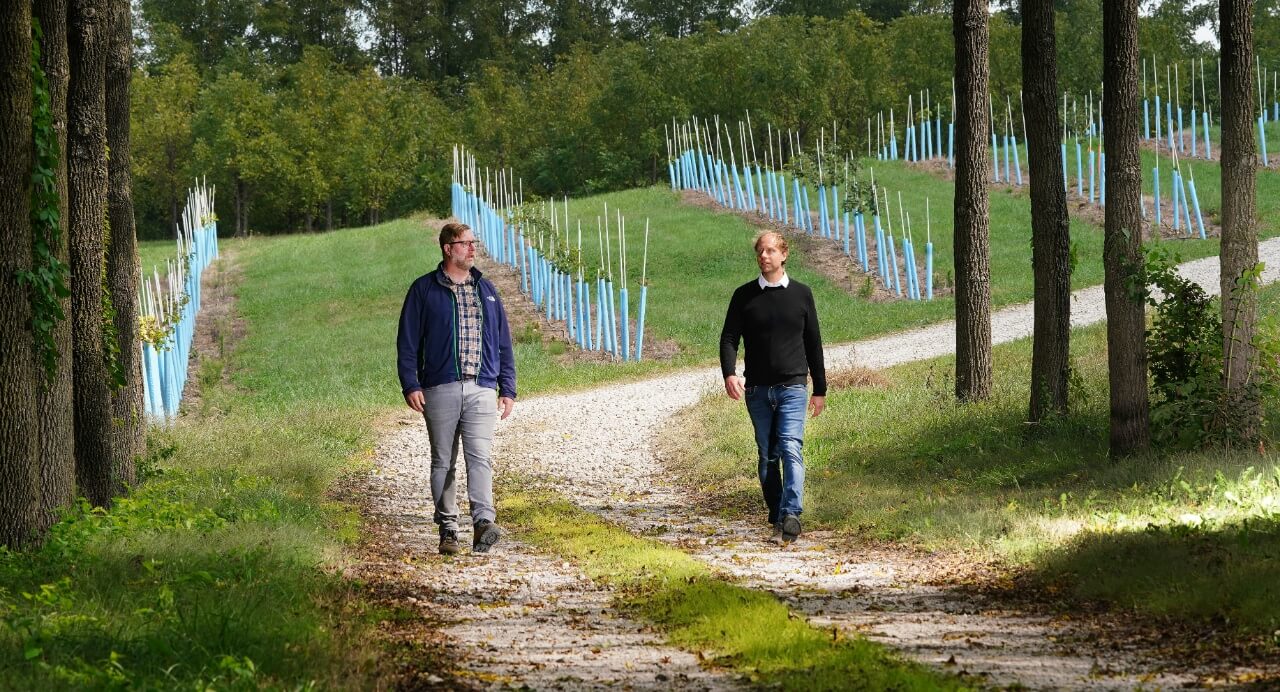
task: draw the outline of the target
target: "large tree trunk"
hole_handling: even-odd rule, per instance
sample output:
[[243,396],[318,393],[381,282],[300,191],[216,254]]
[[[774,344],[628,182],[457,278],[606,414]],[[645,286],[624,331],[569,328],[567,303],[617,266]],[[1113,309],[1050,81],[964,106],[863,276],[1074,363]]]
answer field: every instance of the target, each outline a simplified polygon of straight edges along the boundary
[[1107,1],[1104,5],[1104,143],[1107,154],[1104,253],[1104,288],[1106,305],[1110,394],[1110,452],[1114,458],[1145,449],[1149,443],[1149,409],[1146,362],[1144,300],[1129,289],[1142,272],[1141,164],[1139,155],[1138,60],[1138,3]]
[[1256,118],[1252,73],[1254,65],[1252,13],[1253,2],[1238,0],[1220,0],[1220,16],[1222,75],[1222,152],[1221,156],[1222,232],[1220,259],[1224,361],[1223,381],[1228,406],[1244,440],[1258,435],[1261,410],[1257,391],[1247,385],[1257,364],[1254,344],[1257,316],[1257,293],[1251,288],[1237,286],[1237,280],[1258,263],[1258,237],[1256,227],[1256,191],[1257,159],[1255,145]]
[[136,458],[142,454],[145,429],[140,346],[138,331],[138,288],[139,266],[131,185],[130,103],[129,94],[132,71],[132,29],[130,0],[110,0],[111,41],[107,61],[106,88],[107,140],[109,150],[108,193],[110,243],[107,253],[107,285],[114,310],[114,323],[119,352],[119,364],[125,379],[123,386],[113,392],[111,410],[115,440],[112,445],[112,495],[120,494],[136,482]]
[[988,118],[989,46],[988,3],[984,0],[957,0],[953,6],[957,108],[956,185],[954,203],[954,239],[956,291],[956,396],[962,401],[982,400],[990,396],[992,385],[992,355],[989,240],[988,154],[985,142],[989,126]]
[[35,537],[40,506],[37,405],[38,372],[31,324],[32,308],[28,289],[18,281],[18,273],[32,268],[32,244],[30,211],[32,147],[31,13],[29,2],[21,1],[0,4],[0,76],[6,86],[4,98],[0,98],[0,176],[0,335],[0,447],[0,545],[17,547]]
[[96,506],[106,506],[111,498],[111,401],[103,325],[104,226],[107,221],[107,181],[105,95],[106,56],[110,40],[106,0],[78,0],[70,5],[68,41],[71,71],[68,102],[69,138],[68,144],[70,252],[76,471],[80,493]]
[[1053,0],[1022,0],[1022,63],[1026,112],[1032,228],[1032,259],[1034,279],[1034,321],[1029,420],[1038,422],[1049,411],[1065,414],[1067,410],[1070,330],[1070,251],[1069,220],[1065,186],[1061,174],[1063,162],[1060,144],[1061,121],[1056,105],[1058,85],[1054,6]]
[[[70,318],[56,321],[52,336],[58,352],[55,374],[39,389],[40,461],[42,495],[40,529],[49,527],[63,509],[73,504],[75,497],[74,426],[72,376],[73,372]],[[69,75],[67,47],[67,0],[36,0],[33,9],[42,26],[41,63],[48,81],[54,131],[61,149],[56,173],[59,202],[59,232],[57,241],[49,245],[60,263],[68,263],[68,190],[66,153],[67,149],[67,94]],[[61,298],[62,314],[70,316],[70,298]]]
[[333,231],[333,198],[329,197],[326,201],[325,210],[325,231]]

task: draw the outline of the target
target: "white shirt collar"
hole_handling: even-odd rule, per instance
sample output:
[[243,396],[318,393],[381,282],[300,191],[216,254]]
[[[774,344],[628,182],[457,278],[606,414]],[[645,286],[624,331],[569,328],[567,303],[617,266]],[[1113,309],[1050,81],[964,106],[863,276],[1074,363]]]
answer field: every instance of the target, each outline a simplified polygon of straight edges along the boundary
[[789,286],[790,278],[785,272],[784,273],[779,281],[775,283],[769,283],[761,273],[758,277],[758,283],[761,289],[773,287],[780,287],[785,288]]

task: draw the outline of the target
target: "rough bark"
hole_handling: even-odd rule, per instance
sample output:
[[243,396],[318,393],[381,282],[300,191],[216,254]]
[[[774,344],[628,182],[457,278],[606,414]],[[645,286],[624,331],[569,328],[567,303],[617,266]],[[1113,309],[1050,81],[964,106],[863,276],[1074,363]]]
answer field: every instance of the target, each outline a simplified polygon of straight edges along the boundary
[[990,280],[988,172],[990,166],[986,142],[990,125],[988,116],[989,48],[988,3],[984,0],[958,0],[953,6],[957,108],[956,185],[954,203],[954,238],[956,289],[956,394],[961,401],[983,400],[990,396],[992,384],[991,305]]
[[109,10],[111,33],[106,75],[106,103],[107,145],[110,153],[108,166],[108,203],[110,226],[110,242],[107,251],[107,286],[112,302],[120,368],[125,378],[124,385],[112,393],[111,413],[115,440],[112,445],[112,495],[121,494],[136,482],[136,458],[143,453],[144,417],[140,345],[138,331],[138,296],[139,264],[131,185],[130,102],[129,95],[132,70],[132,19],[129,0],[111,0]]
[[1061,120],[1056,106],[1058,89],[1054,4],[1052,0],[1022,0],[1021,11],[1023,20],[1022,57],[1030,183],[1034,288],[1034,321],[1029,420],[1038,422],[1048,412],[1066,413],[1068,404],[1070,317],[1070,252],[1069,219],[1065,187],[1061,174],[1063,162],[1060,144]]
[[[63,313],[69,318],[58,321],[52,333],[58,352],[56,371],[52,379],[45,381],[38,391],[41,485],[42,493],[40,526],[42,530],[51,525],[61,511],[72,504],[75,498],[74,427],[72,384],[73,371],[70,312],[70,297],[60,300]],[[59,202],[59,241],[51,246],[60,262],[68,263],[67,110],[67,95],[69,75],[67,39],[67,0],[35,0],[33,10],[42,27],[41,64],[48,81],[54,129],[61,153],[56,173]]]
[[1221,157],[1222,235],[1220,256],[1224,362],[1223,379],[1228,409],[1235,413],[1241,436],[1247,440],[1258,435],[1261,410],[1257,392],[1248,385],[1257,363],[1254,341],[1258,309],[1256,292],[1237,284],[1238,280],[1258,263],[1256,174],[1258,162],[1255,145],[1256,123],[1253,76],[1254,58],[1252,15],[1253,2],[1238,0],[1220,0],[1220,15],[1222,74],[1222,152]]
[[38,370],[31,326],[32,309],[28,289],[18,281],[18,272],[32,268],[32,243],[30,213],[32,142],[31,9],[27,1],[0,4],[0,75],[6,87],[0,101],[0,178],[0,335],[0,447],[0,546],[22,546],[35,536],[40,506],[37,405]]
[[1130,2],[1106,2],[1104,6],[1104,143],[1107,154],[1106,178],[1107,192],[1104,237],[1104,288],[1107,319],[1108,355],[1110,394],[1110,451],[1113,457],[1125,456],[1144,449],[1149,445],[1149,410],[1145,337],[1145,312],[1143,298],[1130,289],[1142,271],[1141,166],[1139,153],[1140,113],[1138,103],[1138,5]]
[[104,231],[107,218],[107,182],[105,92],[106,56],[110,41],[106,0],[78,0],[70,5],[68,41],[70,68],[68,104],[69,138],[68,146],[70,254],[76,473],[79,490],[93,505],[106,506],[111,498],[112,441],[109,378],[105,354],[103,308]]

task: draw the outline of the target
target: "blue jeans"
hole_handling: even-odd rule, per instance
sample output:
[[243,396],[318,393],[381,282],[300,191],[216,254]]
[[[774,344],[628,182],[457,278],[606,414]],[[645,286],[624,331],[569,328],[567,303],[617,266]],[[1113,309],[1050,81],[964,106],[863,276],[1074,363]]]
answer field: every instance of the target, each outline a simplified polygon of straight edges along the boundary
[[758,473],[771,524],[776,524],[784,517],[790,515],[799,516],[802,511],[804,472],[802,453],[803,437],[808,388],[802,384],[790,385],[754,386],[746,388],[746,405],[754,427],[759,462]]

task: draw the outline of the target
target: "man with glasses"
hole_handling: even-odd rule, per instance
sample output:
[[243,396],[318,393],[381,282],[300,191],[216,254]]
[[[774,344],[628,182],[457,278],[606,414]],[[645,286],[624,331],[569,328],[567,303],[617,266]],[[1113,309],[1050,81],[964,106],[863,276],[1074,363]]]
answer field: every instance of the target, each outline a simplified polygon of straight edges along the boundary
[[[826,380],[818,316],[810,287],[789,278],[784,269],[789,250],[786,239],[775,231],[765,231],[757,236],[754,247],[760,275],[737,289],[731,298],[720,340],[720,357],[726,393],[734,401],[745,398],[758,450],[758,473],[773,533],[769,541],[782,544],[793,543],[800,534],[804,476],[802,453],[806,402],[813,418],[821,414],[825,406]],[[740,340],[745,346],[745,379],[736,374],[737,353]],[[813,394],[807,397],[806,380],[812,376]]]
[[444,260],[433,271],[417,279],[409,289],[400,314],[397,342],[397,368],[405,402],[414,410],[424,415],[431,447],[431,493],[434,506],[434,520],[440,531],[439,553],[449,556],[460,552],[455,477],[458,444],[461,440],[466,465],[468,494],[473,528],[473,552],[486,553],[502,536],[497,524],[492,489],[491,444],[497,419],[506,419],[512,411],[517,391],[514,358],[506,312],[494,286],[475,268],[476,236],[466,224],[445,223],[438,237]]

